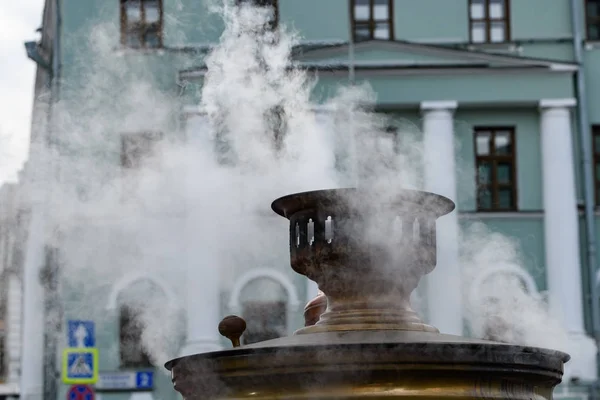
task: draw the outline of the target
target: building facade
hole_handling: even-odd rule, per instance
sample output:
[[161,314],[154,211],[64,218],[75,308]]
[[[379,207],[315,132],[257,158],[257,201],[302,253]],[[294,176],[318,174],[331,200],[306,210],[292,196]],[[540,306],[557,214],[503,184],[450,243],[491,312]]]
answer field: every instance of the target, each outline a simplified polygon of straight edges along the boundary
[[1,226],[0,243],[0,399],[13,399],[18,398],[19,394],[20,359],[22,334],[22,271],[23,249],[20,244],[26,242],[24,223],[27,219],[26,210],[22,207],[23,203],[21,196],[22,192],[21,187],[18,183],[5,183],[0,189],[0,222]]
[[[215,328],[222,316],[237,312],[249,321],[247,340],[256,341],[291,333],[302,324],[302,306],[317,293],[314,284],[292,272],[287,264],[287,226],[275,217],[249,212],[240,199],[254,198],[242,183],[236,196],[206,195],[193,174],[209,173],[205,164],[191,162],[191,174],[180,176],[182,156],[161,157],[159,149],[183,143],[214,148],[216,140],[201,136],[216,111],[206,107],[208,95],[224,99],[203,89],[214,73],[246,68],[225,56],[221,65],[208,57],[215,44],[227,41],[228,18],[243,1],[227,3],[225,20],[220,2],[183,0],[46,1],[40,42],[27,44],[28,56],[38,64],[30,159],[23,180],[29,188],[31,215],[24,255],[23,345],[20,389],[23,399],[64,398],[68,386],[51,377],[60,372],[55,359],[66,345],[67,320],[94,319],[102,373],[158,370],[150,391],[96,389],[103,398],[175,398],[168,376],[158,373],[165,358],[226,347]],[[485,285],[507,275],[515,278],[532,298],[540,299],[564,330],[572,357],[559,396],[587,396],[597,379],[598,293],[596,289],[598,234],[596,204],[599,198],[600,110],[595,105],[600,98],[600,3],[596,0],[515,0],[273,0],[256,2],[270,13],[264,31],[293,30],[299,36],[286,66],[305,70],[315,79],[311,94],[312,109],[320,126],[334,130],[344,117],[328,106],[341,87],[368,84],[375,99],[373,109],[387,121],[381,139],[400,149],[405,135],[418,142],[419,175],[424,189],[448,196],[457,203],[457,211],[439,222],[438,267],[419,288],[419,308],[427,321],[445,333],[477,335],[486,328],[474,326],[471,305],[497,301]],[[234,222],[222,216],[236,208],[236,222],[255,233],[223,237],[216,227]],[[481,242],[482,231],[473,230],[473,223],[511,239]],[[237,251],[226,252],[220,244],[229,239]],[[221,148],[222,163],[234,163]],[[245,48],[232,42],[233,55]],[[244,86],[255,76],[242,74]]]

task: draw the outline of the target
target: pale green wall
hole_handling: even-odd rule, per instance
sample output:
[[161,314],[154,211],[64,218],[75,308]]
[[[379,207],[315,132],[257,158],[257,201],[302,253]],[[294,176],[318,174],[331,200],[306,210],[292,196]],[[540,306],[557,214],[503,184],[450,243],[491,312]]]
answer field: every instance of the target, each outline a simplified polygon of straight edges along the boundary
[[490,217],[483,217],[476,220],[469,218],[459,217],[460,225],[462,231],[468,231],[468,227],[475,223],[482,223],[490,230],[501,234],[514,240],[518,254],[519,265],[532,275],[540,291],[547,290],[545,270],[544,225],[542,216],[521,217]]
[[415,40],[467,42],[469,38],[468,21],[468,10],[467,1],[457,0],[446,0],[442,1],[436,0],[395,0],[394,5],[395,39],[400,40]]
[[540,0],[514,1],[510,1],[511,11],[511,34],[513,40],[528,39],[551,39],[568,37],[572,37],[570,17],[570,0]]
[[299,33],[304,40],[318,40],[322,41],[337,40],[348,40],[350,28],[348,0],[279,0],[279,5],[280,19],[281,23],[293,31]]
[[[568,75],[562,74],[499,74],[470,74],[418,76],[365,76],[361,74],[357,75],[357,82],[368,81],[378,95],[378,103],[387,105],[416,104],[422,101],[454,100],[473,104],[477,102],[528,102],[532,104],[538,104],[540,99],[547,98],[566,98],[573,97],[572,79]],[[325,75],[321,76],[313,94],[313,98],[318,101],[334,95],[338,89],[340,83],[347,83],[347,75],[341,73],[337,76]]]

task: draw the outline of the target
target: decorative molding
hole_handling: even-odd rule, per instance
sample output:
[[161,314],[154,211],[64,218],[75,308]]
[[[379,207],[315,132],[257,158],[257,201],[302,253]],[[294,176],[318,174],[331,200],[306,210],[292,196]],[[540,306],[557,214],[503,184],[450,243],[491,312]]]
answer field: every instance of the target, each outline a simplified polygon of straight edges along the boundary
[[298,294],[295,286],[286,275],[274,269],[268,268],[257,268],[249,271],[240,276],[234,285],[232,289],[228,306],[230,310],[240,310],[241,306],[240,299],[241,293],[244,287],[253,281],[260,279],[269,279],[281,285],[286,290],[288,297],[288,308],[295,310],[300,304]]
[[[207,112],[202,106],[198,105],[184,105],[182,108],[182,114],[186,117],[196,115],[202,116],[206,116]],[[318,113],[325,113],[334,112],[340,110],[336,106],[327,104],[320,104],[310,107],[311,111]]]
[[112,311],[117,309],[118,305],[118,296],[130,286],[138,282],[149,281],[159,287],[171,305],[180,308],[176,297],[174,293],[168,285],[164,283],[164,279],[160,279],[146,272],[136,272],[128,275],[121,279],[113,285],[111,292],[109,294],[106,310]]
[[571,108],[577,106],[577,100],[574,98],[565,98],[561,99],[541,99],[539,103],[539,109],[552,108]]
[[579,67],[575,65],[554,63],[550,65],[550,69],[553,71],[564,72],[575,72],[579,70]]
[[459,218],[468,219],[539,219],[544,217],[544,211],[518,211],[516,212],[459,212],[458,214]]
[[458,102],[454,100],[445,100],[441,101],[424,101],[420,103],[420,107],[421,111],[435,111],[444,110],[451,111],[455,110],[458,106]]

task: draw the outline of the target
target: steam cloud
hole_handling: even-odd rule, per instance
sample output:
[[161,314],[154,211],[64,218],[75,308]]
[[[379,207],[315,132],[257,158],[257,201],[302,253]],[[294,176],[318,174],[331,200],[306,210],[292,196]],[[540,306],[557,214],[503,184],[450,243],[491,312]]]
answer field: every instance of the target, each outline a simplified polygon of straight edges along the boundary
[[[223,290],[244,270],[258,265],[281,264],[287,259],[288,224],[269,213],[270,200],[289,193],[367,183],[381,197],[400,188],[422,188],[421,144],[415,127],[405,124],[399,128],[407,132],[398,157],[389,143],[376,139],[390,122],[384,116],[367,111],[377,98],[367,85],[341,87],[337,96],[324,105],[336,116],[334,123],[322,124],[313,111],[316,105],[309,99],[316,80],[303,71],[291,68],[291,50],[300,37],[284,30],[277,35],[260,30],[268,18],[266,11],[247,7],[239,9],[212,1],[207,5],[221,14],[226,26],[219,43],[204,60],[208,69],[201,92],[201,105],[207,114],[206,120],[190,119],[186,125],[187,138],[182,138],[178,124],[183,99],[155,88],[151,58],[160,60],[161,54],[144,56],[114,52],[118,29],[112,25],[97,25],[87,43],[93,59],[80,59],[67,68],[83,77],[82,83],[65,82],[55,116],[56,130],[49,149],[42,145],[56,167],[51,182],[51,197],[46,199],[53,222],[46,233],[60,249],[65,286],[75,293],[66,314],[86,313],[100,321],[114,319],[114,310],[107,312],[112,285],[124,277],[148,276],[177,289],[174,297],[157,289],[127,292],[129,297],[119,296],[118,301],[139,307],[145,329],[143,341],[157,365],[176,355],[184,329],[178,313],[184,298],[179,288],[185,288],[187,242],[197,243],[195,269],[219,268]],[[551,324],[542,302],[512,280],[495,277],[485,283],[495,295],[495,321],[502,321],[494,333],[499,340],[561,348],[564,335],[559,324]],[[517,248],[509,239],[476,227],[461,234],[466,289],[480,271],[502,265],[520,265]],[[136,169],[121,169],[121,133],[163,132],[163,140],[156,143],[152,156]],[[470,323],[476,335],[483,335],[490,308],[479,299],[466,298]],[[83,303],[83,294],[101,299],[93,304]],[[347,157],[336,157],[334,149],[343,149]],[[279,128],[287,133],[278,139],[274,134]],[[215,152],[215,143],[222,143],[224,151]],[[181,70],[202,62],[201,54],[196,63],[181,66]],[[540,344],[540,337],[558,339]],[[77,45],[75,37],[64,46]]]

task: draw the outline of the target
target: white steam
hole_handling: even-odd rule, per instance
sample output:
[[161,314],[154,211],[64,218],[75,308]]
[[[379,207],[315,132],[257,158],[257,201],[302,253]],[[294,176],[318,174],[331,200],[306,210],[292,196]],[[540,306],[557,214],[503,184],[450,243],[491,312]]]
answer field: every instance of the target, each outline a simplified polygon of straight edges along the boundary
[[[341,88],[338,96],[325,105],[336,114],[335,124],[321,124],[309,98],[315,81],[305,72],[292,68],[290,53],[299,37],[284,31],[276,34],[260,31],[267,19],[267,11],[248,7],[218,6],[226,25],[220,42],[204,61],[208,69],[201,94],[201,105],[209,117],[183,140],[178,122],[182,104],[178,96],[156,90],[151,61],[168,55],[118,54],[114,49],[116,26],[97,26],[89,40],[92,58],[78,60],[67,69],[85,78],[81,85],[66,81],[56,110],[55,165],[59,167],[52,185],[52,196],[45,200],[54,224],[47,234],[61,250],[63,276],[71,287],[98,294],[99,302],[79,311],[74,303],[67,312],[84,311],[101,320],[105,317],[112,284],[130,275],[132,284],[147,276],[174,288],[175,303],[169,303],[170,293],[159,293],[164,288],[143,292],[135,299],[124,300],[145,311],[140,315],[146,328],[142,341],[158,365],[176,354],[182,327],[175,314],[186,298],[178,289],[186,286],[186,243],[197,243],[195,269],[219,268],[223,290],[246,268],[287,261],[287,229],[285,221],[268,217],[270,201],[281,195],[297,192],[366,182],[381,196],[401,188],[422,187],[420,141],[409,139],[402,143],[401,156],[396,156],[387,143],[373,139],[386,130],[388,119],[364,109],[375,102],[375,95],[366,86]],[[538,333],[543,327],[546,339],[562,338],[561,327],[551,324],[542,303],[511,281],[495,278],[485,283],[497,289],[499,313],[509,328],[496,332],[501,340],[561,348],[557,342],[540,343]],[[464,268],[467,287],[475,273],[500,265],[520,263],[514,245],[501,236],[481,230],[464,233],[461,240],[466,251]],[[152,157],[137,169],[121,169],[121,133],[162,132]],[[485,308],[466,299],[476,335],[484,334],[482,321],[489,320]],[[225,143],[227,151],[215,151],[215,143]],[[506,313],[516,307],[521,311],[517,316]],[[274,140],[277,129],[286,134]],[[335,149],[347,157],[336,157]]]

